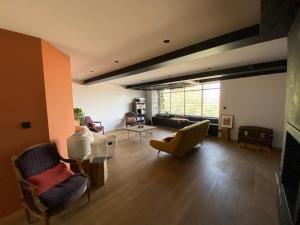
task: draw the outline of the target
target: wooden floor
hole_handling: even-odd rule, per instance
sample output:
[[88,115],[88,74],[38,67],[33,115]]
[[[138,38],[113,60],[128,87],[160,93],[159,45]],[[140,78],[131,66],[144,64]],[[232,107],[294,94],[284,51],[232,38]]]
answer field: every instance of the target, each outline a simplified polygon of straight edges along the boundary
[[[149,138],[144,137],[141,145],[139,141],[139,136],[135,134],[128,140],[126,131],[118,132],[118,146],[116,156],[108,161],[109,177],[106,185],[92,192],[92,201],[87,205],[86,198],[80,199],[64,212],[51,218],[50,222],[54,225],[177,225],[277,225],[276,198],[276,186],[274,173],[278,167],[280,156],[278,152],[270,152],[241,148],[234,142],[223,142],[216,138],[207,138],[202,145],[182,159],[178,159],[162,152],[157,158],[157,152],[148,145]],[[27,224],[23,214],[19,214],[3,224],[12,225]],[[162,137],[174,131],[163,129],[156,129],[153,135],[157,137]],[[41,224],[38,220],[35,224]]]

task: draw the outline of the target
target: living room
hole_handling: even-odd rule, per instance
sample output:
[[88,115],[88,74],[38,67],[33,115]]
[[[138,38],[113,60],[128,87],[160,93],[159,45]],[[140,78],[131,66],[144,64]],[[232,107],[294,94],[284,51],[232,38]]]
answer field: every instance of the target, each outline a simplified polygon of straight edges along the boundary
[[298,47],[300,24],[299,3],[295,0],[251,0],[211,1],[205,0],[141,2],[136,0],[115,3],[108,1],[71,2],[67,1],[5,1],[0,2],[0,72],[2,76],[1,90],[2,139],[0,173],[1,184],[0,224],[129,224],[261,224],[299,224],[298,190],[300,178],[298,170],[299,154],[299,87]]

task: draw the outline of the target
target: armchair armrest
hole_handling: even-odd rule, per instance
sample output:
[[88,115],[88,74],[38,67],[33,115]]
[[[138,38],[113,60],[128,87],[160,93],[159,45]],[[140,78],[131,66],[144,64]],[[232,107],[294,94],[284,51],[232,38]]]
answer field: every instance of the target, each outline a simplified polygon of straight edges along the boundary
[[151,140],[150,141],[150,145],[154,148],[158,150],[163,151],[170,153],[173,152],[173,144],[172,146],[171,142],[167,142],[162,140],[153,139]]
[[93,121],[93,123],[100,123],[98,124],[102,125],[101,122],[102,121]]
[[35,192],[37,189],[37,187],[31,183],[26,180],[22,179],[19,180],[22,190],[23,189],[29,192]]
[[82,164],[83,160],[67,159],[66,159],[62,157],[61,158],[60,157],[61,161],[71,164],[74,163],[72,164],[77,164],[79,170],[82,175],[87,178],[90,178],[89,175],[86,174],[83,168]]
[[31,183],[21,178],[20,179],[19,181],[20,187],[23,193],[22,196],[22,200],[29,208],[33,208],[31,207],[38,209],[41,213],[45,213],[47,210],[48,209],[40,200],[37,193],[37,187]]

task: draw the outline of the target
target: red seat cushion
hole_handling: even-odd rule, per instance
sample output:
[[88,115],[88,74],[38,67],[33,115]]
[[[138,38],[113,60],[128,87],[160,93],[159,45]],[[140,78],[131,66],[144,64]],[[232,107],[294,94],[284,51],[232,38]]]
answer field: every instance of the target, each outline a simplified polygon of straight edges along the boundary
[[27,177],[27,181],[31,183],[36,186],[37,186],[38,190],[37,189],[38,195],[40,195],[45,192],[46,192],[57,185],[66,180],[71,176],[74,174],[65,164],[61,162],[55,166],[54,167],[35,175],[28,178]]

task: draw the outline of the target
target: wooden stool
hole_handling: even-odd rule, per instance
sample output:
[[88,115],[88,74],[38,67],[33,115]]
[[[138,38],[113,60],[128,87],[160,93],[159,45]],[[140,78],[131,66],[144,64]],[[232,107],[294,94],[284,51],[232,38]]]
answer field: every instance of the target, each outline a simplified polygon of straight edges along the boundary
[[106,157],[96,157],[91,161],[90,166],[91,185],[93,187],[99,187],[105,184],[107,180],[108,176],[107,163]]
[[[96,157],[91,161],[91,163],[89,159],[83,161],[82,165],[83,167],[84,172],[90,176],[91,186],[97,188],[105,184],[107,180],[108,176],[107,163],[106,157]],[[79,169],[76,164],[71,164],[71,170],[75,172],[75,173],[79,173]]]

